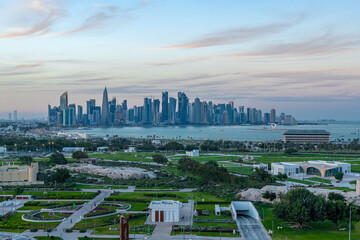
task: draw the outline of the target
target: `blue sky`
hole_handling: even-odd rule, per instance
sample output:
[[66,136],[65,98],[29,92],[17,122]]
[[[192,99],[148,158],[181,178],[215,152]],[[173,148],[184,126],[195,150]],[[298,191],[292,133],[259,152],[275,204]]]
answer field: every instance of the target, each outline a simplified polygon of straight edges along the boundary
[[17,109],[20,116],[46,116],[47,104],[58,105],[60,93],[69,91],[69,102],[84,105],[87,98],[96,98],[100,104],[103,87],[108,87],[110,97],[114,96],[120,101],[128,98],[129,106],[142,104],[144,96],[160,97],[162,91],[168,90],[174,98],[177,91],[185,91],[192,100],[197,96],[202,100],[212,100],[216,102],[235,101],[236,106],[260,107],[264,112],[275,106],[278,111],[290,113],[299,119],[314,119],[329,118],[351,120],[360,120],[360,78],[360,1],[204,1],[162,1],[156,0],[140,1],[130,0],[126,1],[14,0],[0,0],[0,118]]

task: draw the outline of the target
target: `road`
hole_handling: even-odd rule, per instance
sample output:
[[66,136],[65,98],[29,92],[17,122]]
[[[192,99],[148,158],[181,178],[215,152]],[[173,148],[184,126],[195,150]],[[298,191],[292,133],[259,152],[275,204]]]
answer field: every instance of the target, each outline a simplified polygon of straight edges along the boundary
[[242,237],[246,240],[262,240],[271,239],[264,230],[260,222],[256,219],[249,216],[239,216],[237,219],[237,223],[242,233]]

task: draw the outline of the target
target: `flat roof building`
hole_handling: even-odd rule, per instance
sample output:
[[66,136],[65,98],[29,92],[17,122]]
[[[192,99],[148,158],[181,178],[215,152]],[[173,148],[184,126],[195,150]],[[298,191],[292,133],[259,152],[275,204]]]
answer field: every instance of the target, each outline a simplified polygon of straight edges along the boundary
[[149,208],[151,211],[151,221],[154,222],[166,222],[170,223],[175,222],[180,222],[180,208],[182,207],[182,203],[180,201],[166,200],[163,200],[159,201],[152,201],[149,206]]
[[306,175],[315,175],[323,177],[330,177],[335,176],[336,172],[341,172],[345,174],[351,173],[351,164],[349,163],[337,162],[333,161],[329,161],[313,160],[314,161],[302,162],[287,162],[271,163],[271,173],[275,175],[279,173],[286,174],[287,176]]
[[315,144],[326,143],[330,143],[331,139],[330,133],[324,130],[296,130],[290,129],[292,130],[287,130],[283,135],[283,140],[285,143],[289,142],[297,144],[308,144],[306,143]]
[[0,167],[0,185],[23,185],[40,184],[44,184],[44,182],[42,181],[37,181],[38,165],[36,161],[29,166],[27,165],[5,165]]

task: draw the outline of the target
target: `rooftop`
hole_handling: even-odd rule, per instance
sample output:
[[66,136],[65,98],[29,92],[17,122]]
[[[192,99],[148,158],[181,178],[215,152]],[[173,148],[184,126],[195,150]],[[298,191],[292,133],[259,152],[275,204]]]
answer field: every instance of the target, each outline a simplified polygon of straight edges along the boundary
[[291,130],[287,130],[283,135],[323,135],[328,136],[331,134],[325,130],[299,130],[289,129]]

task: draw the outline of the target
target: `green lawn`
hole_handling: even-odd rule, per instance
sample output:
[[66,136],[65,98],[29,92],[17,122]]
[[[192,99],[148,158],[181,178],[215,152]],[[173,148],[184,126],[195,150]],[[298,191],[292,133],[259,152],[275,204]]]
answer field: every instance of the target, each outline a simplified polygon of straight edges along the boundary
[[327,184],[331,184],[331,180],[327,179],[324,179],[316,177],[312,177],[310,178],[306,178],[306,180],[318,182]]
[[[1,221],[0,224],[0,229],[1,229],[13,232],[18,232],[18,226],[21,233],[27,229],[34,228],[43,229],[43,224],[42,222],[36,223],[38,222],[32,222],[22,221],[21,216],[25,213],[15,213],[14,215],[9,218],[7,222]],[[57,226],[60,222],[53,223],[45,222],[44,225],[45,229],[48,228],[53,228]]]
[[[51,208],[60,207],[65,205],[72,204],[72,202],[66,201],[51,201],[50,203],[43,201],[30,201],[32,202],[25,203],[25,205],[17,210],[40,210],[46,208]],[[76,201],[76,205],[79,205],[84,203],[86,202],[82,202]]]
[[[334,229],[333,223],[329,221],[321,222],[312,222],[308,224],[309,229],[302,229],[292,228],[290,224],[288,224],[281,220],[274,217],[272,211],[272,206],[268,204],[255,204],[255,206],[262,217],[263,209],[264,209],[265,218],[263,222],[264,227],[268,230],[272,228],[272,221],[274,221],[274,233],[273,240],[308,240],[312,239],[321,240],[339,240],[348,239],[348,230],[342,231]],[[360,233],[354,229],[354,222],[353,225],[352,238],[355,239],[360,239]],[[344,221],[342,227],[347,227],[348,223]],[[283,229],[277,229],[277,227],[283,227]]]
[[324,189],[337,190],[346,191],[344,192],[349,191],[357,191],[354,189],[352,189],[344,187],[323,187]]
[[287,178],[286,181],[288,181],[298,183],[309,185],[315,185],[316,183],[304,180],[295,179],[291,178]]
[[24,195],[32,195],[34,199],[91,199],[97,196],[97,193],[89,192],[79,192],[73,191],[75,192],[49,191],[25,191],[21,194]]
[[94,158],[102,159],[117,160],[129,161],[142,162],[152,162],[152,159],[146,158],[149,157],[143,154],[144,153],[139,153],[135,156],[136,155],[132,155],[123,153],[114,154],[104,153],[97,153],[95,154],[89,154],[89,157]]
[[77,184],[73,186],[70,188],[75,189],[111,189],[109,188],[114,189],[126,189],[129,187],[125,186],[109,185],[93,185],[81,184]]

